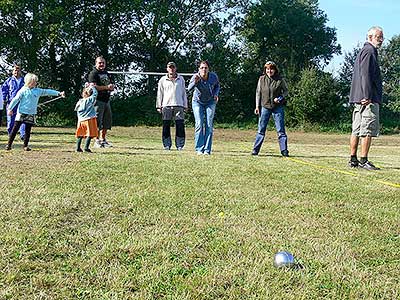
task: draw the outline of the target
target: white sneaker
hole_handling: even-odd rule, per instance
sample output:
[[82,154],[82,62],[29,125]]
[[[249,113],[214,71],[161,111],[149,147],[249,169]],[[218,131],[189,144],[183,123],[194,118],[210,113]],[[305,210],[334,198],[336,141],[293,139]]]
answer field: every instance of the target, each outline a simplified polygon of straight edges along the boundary
[[104,146],[100,140],[96,139],[93,146],[95,148],[104,148]]
[[183,149],[183,147],[177,147],[177,151],[182,151]]
[[167,151],[171,150],[169,149],[171,148],[167,146],[166,145],[163,149]]
[[113,144],[112,143],[107,141],[108,140],[104,140],[100,143],[104,146],[103,147],[107,148],[112,147],[113,147]]
[[197,151],[197,154],[198,156],[203,155],[203,152],[199,151]]

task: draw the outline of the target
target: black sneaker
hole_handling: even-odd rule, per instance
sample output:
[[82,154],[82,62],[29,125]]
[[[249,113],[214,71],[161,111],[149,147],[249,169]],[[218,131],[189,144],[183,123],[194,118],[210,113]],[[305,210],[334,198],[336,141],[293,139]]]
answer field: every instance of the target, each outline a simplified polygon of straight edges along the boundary
[[77,147],[76,152],[82,152],[84,151],[80,148],[78,148]]
[[257,153],[254,149],[251,154],[253,156],[257,156],[258,155],[258,151]]
[[92,153],[92,151],[88,148],[83,150],[85,151],[84,152],[88,153]]
[[284,150],[282,151],[281,152],[282,156],[287,157],[289,157],[289,151],[288,150]]
[[355,168],[359,167],[360,162],[358,160],[354,161],[350,160],[348,163],[348,166],[351,168]]
[[360,163],[358,164],[360,168],[362,168],[368,170],[379,170],[381,169],[373,165],[370,161],[366,161],[365,163]]

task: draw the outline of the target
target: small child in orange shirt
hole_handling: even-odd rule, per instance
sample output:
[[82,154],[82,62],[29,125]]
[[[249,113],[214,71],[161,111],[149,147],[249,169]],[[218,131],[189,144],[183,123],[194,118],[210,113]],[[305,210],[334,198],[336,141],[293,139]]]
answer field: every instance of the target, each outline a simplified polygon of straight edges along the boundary
[[96,88],[92,85],[84,88],[82,92],[82,98],[76,103],[75,110],[77,113],[78,121],[76,133],[75,135],[77,139],[76,148],[76,152],[83,152],[81,146],[82,138],[86,137],[84,152],[92,152],[89,148],[92,137],[97,137],[98,131],[96,113],[94,106],[98,93]]

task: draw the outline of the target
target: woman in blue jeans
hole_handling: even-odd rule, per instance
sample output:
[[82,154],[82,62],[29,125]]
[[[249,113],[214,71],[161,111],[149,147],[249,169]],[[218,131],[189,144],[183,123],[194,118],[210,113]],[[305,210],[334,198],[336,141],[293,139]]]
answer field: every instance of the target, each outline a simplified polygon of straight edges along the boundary
[[219,99],[219,94],[220,88],[218,76],[214,72],[210,72],[210,65],[206,60],[199,63],[199,72],[193,75],[189,83],[188,88],[189,91],[194,89],[193,95],[192,106],[195,122],[195,149],[198,155],[210,155],[211,153],[213,132],[213,122],[216,106]]
[[285,80],[280,76],[279,71],[275,63],[269,60],[264,66],[264,75],[259,78],[256,93],[256,103],[255,114],[260,116],[259,118],[258,129],[255,140],[252,155],[258,155],[265,137],[266,129],[271,115],[273,116],[278,136],[278,140],[281,154],[286,157],[290,155],[287,146],[287,137],[284,124],[284,105],[286,102],[286,98],[288,94],[288,89]]

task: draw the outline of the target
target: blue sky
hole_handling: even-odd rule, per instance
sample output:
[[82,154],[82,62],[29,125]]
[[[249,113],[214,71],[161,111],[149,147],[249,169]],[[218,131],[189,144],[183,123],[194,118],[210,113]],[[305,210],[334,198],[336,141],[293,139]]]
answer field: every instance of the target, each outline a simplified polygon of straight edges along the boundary
[[335,57],[326,70],[332,72],[337,72],[343,60],[344,52],[349,52],[359,44],[363,44],[366,38],[366,34],[369,28],[376,25],[383,27],[386,44],[393,36],[400,34],[400,0],[395,0],[319,0],[319,6],[327,15],[329,20],[327,24],[330,27],[336,27],[338,42],[342,47],[343,55]]

